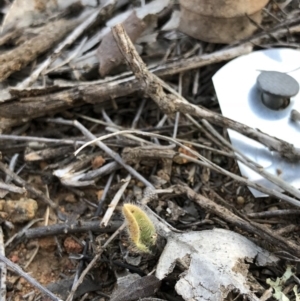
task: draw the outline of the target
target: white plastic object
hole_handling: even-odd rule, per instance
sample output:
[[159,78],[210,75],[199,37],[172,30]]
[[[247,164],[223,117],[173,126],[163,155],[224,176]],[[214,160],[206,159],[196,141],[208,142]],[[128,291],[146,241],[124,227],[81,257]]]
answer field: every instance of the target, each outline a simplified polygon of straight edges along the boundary
[[[262,71],[276,71],[286,73],[291,76],[299,83],[300,81],[300,51],[284,48],[278,48],[253,52],[249,54],[233,60],[220,69],[213,77],[213,82],[222,112],[224,116],[239,122],[293,144],[296,148],[300,148],[300,123],[296,121],[292,121],[290,117],[292,110],[300,111],[300,93],[290,99],[289,105],[285,108],[280,110],[273,110],[265,106],[261,100],[261,92],[258,88],[256,82],[257,78]],[[267,171],[279,177],[296,188],[300,189],[300,162],[290,162],[279,155],[270,151],[263,145],[232,130],[228,130],[228,132],[232,145],[248,157],[259,164]],[[276,190],[281,190],[276,186],[243,164],[238,162],[241,174],[254,182]],[[262,197],[266,195],[252,188],[249,188],[252,193],[255,197]]]

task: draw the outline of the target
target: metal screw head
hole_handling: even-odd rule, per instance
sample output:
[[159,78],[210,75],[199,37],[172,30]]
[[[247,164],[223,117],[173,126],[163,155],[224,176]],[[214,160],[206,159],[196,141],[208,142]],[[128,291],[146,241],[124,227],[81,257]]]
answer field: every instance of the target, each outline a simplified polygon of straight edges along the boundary
[[257,78],[257,88],[261,91],[262,95],[262,101],[267,107],[271,109],[278,110],[287,106],[289,102],[290,97],[295,96],[299,91],[299,84],[294,78],[290,76],[285,73],[274,71],[262,71],[260,75]]

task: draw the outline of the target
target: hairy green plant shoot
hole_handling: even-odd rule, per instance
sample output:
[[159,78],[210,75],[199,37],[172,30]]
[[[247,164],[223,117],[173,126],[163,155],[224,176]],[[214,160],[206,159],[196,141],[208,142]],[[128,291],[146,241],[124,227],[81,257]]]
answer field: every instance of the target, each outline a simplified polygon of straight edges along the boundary
[[144,211],[137,206],[129,203],[123,205],[123,214],[127,223],[128,232],[131,239],[136,248],[140,251],[146,253],[151,253],[150,249],[155,245],[157,236],[156,231],[154,225],[150,219]]

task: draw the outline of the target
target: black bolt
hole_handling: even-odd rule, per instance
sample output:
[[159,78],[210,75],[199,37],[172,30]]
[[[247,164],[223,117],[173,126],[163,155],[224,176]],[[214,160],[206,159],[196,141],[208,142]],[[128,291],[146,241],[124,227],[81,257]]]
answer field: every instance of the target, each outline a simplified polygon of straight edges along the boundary
[[290,76],[285,73],[274,71],[262,71],[260,75],[257,78],[257,84],[258,88],[262,93],[262,102],[269,108],[274,110],[278,110],[286,107],[289,103],[290,98],[296,95],[299,91],[299,84],[294,78]]

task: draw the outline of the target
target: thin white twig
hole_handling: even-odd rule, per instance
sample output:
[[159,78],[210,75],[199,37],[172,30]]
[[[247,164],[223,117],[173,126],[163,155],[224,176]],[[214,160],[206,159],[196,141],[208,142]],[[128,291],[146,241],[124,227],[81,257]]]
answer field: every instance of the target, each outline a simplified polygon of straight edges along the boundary
[[123,185],[120,188],[109,205],[103,218],[100,225],[105,228],[108,224],[117,205],[123,194],[129,183],[131,179],[131,177],[129,174],[124,181],[125,181]]
[[[7,271],[6,266],[2,261],[0,264],[0,301],[5,301],[6,299],[6,281]],[[5,251],[4,238],[2,228],[0,225],[0,254],[3,256],[5,256]]]

